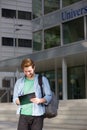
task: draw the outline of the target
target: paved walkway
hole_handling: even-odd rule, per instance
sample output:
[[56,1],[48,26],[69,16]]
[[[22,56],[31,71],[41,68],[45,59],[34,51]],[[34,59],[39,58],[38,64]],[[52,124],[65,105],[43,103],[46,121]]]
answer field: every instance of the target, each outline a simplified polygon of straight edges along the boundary
[[[17,122],[5,121],[0,121],[0,130],[17,130]],[[46,128],[43,127],[43,130],[48,130],[48,128],[44,127]],[[52,130],[53,130],[53,129],[52,128]]]
[[[17,130],[18,121],[18,117],[16,121],[16,117],[14,117],[14,121],[13,119],[12,121],[10,117],[7,118],[9,119],[3,120],[1,118],[0,123],[0,130]],[[59,129],[58,128],[58,127],[56,119],[45,119],[44,122],[43,130],[61,130]],[[54,122],[55,122],[55,123],[54,124]]]
[[17,122],[13,122],[5,121],[0,121],[0,130],[17,130]]

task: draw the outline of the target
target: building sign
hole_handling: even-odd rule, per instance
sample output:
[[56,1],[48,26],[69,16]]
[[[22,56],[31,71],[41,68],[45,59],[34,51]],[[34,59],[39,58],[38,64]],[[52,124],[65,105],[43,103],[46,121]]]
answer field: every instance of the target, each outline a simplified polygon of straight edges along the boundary
[[62,23],[63,21],[67,21],[75,18],[78,17],[85,15],[87,15],[87,6],[84,7],[83,7],[76,9],[72,8],[67,10],[67,8],[64,12],[63,10],[61,14],[62,19]]

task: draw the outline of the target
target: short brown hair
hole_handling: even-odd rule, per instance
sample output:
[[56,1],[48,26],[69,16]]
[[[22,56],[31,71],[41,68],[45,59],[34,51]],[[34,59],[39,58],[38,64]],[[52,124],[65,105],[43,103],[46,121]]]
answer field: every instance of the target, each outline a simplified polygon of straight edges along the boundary
[[21,64],[22,71],[25,67],[33,66],[32,67],[33,69],[35,65],[34,62],[34,61],[28,58],[27,58],[23,60]]

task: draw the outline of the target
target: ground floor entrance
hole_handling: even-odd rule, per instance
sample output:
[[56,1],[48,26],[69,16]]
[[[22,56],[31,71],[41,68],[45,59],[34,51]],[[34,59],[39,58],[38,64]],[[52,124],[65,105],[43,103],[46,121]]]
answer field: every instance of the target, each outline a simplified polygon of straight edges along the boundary
[[[85,69],[86,71],[85,65],[81,65],[77,66],[67,67],[67,71],[66,75],[67,79],[67,89],[66,87],[67,91],[67,99],[85,99],[86,97],[86,73]],[[57,75],[56,77],[55,72],[54,70],[43,72],[41,73],[44,75],[48,78],[50,82],[51,88],[56,94],[59,99],[63,99],[63,81],[62,76],[63,78],[62,73],[63,75],[62,70],[62,68],[57,68]]]
[[[40,73],[46,76],[48,79],[50,83],[51,88],[55,93],[58,99],[64,100],[73,99],[86,99],[87,97],[87,42],[81,42],[74,44],[56,48],[35,53],[30,54],[25,56],[19,57],[13,59],[5,60],[0,62],[0,71],[3,73],[3,71],[6,72],[5,79],[6,77],[5,82],[9,83],[8,81],[8,73],[11,72],[13,73],[13,77],[10,83],[14,83],[12,80],[16,79],[18,76],[19,78],[18,73],[21,73],[20,64],[21,62],[25,57],[33,59],[35,62],[36,69],[36,73]],[[3,82],[2,75],[4,79],[4,77],[3,74],[1,75],[0,76],[0,88],[4,88],[3,87],[2,80]],[[11,97],[12,95],[12,90],[14,89],[14,85],[10,85],[10,84],[8,85],[11,86]],[[7,84],[7,86],[6,89],[8,86]]]

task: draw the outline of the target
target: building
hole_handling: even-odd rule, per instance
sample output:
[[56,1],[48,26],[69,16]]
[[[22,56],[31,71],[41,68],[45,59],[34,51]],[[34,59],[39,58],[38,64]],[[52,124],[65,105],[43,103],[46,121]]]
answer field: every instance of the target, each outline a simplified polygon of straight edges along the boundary
[[[0,70],[14,71],[20,64],[20,61],[25,57],[29,57],[36,61],[36,71],[43,74],[47,76],[50,82],[52,88],[55,93],[59,99],[64,99],[62,100],[71,99],[83,99],[87,98],[87,1],[85,0],[37,0],[32,0],[32,25],[33,36],[32,34],[33,43],[32,47],[33,51],[34,52],[25,56],[20,56],[15,59],[11,59],[7,61],[1,61],[0,66]],[[19,67],[17,71],[20,71]]]
[[0,3],[0,34],[0,60],[11,58],[17,56],[15,57],[22,55],[28,54],[32,52],[32,26],[31,21],[32,5],[32,1],[30,0],[1,0]]
[[[52,88],[53,88],[57,96],[59,95],[60,100],[61,99],[82,99],[87,98],[87,1],[85,0],[37,0],[33,0],[33,5],[32,3],[33,9],[33,21],[32,19],[33,25],[33,48],[34,52],[39,51],[39,55],[38,60],[40,60],[39,67],[44,66],[38,70],[41,71],[41,73],[45,73],[50,80]],[[43,52],[40,54],[41,50]]]
[[[31,21],[32,15],[32,0],[0,0],[0,61],[8,59],[13,58],[27,54],[32,53],[32,25]],[[4,88],[3,89],[2,91],[7,92],[6,86],[12,87],[13,86],[14,78],[14,73],[8,72],[10,73],[3,72],[1,73],[0,74],[0,88]],[[3,96],[3,92],[1,92],[2,94]],[[1,98],[1,94],[0,96]]]

